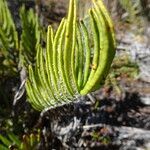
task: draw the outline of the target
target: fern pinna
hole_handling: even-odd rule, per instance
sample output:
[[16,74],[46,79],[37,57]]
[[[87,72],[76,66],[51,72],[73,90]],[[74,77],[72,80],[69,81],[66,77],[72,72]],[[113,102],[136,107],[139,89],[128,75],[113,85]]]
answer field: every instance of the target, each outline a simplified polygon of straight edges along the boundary
[[103,0],[93,0],[94,7],[89,10],[89,15],[88,19],[90,20],[91,29],[88,28],[84,20],[78,21],[76,13],[76,0],[70,0],[68,16],[67,18],[63,18],[55,34],[51,26],[48,27],[47,38],[47,47],[45,51],[39,44],[36,57],[36,65],[34,68],[29,65],[29,77],[26,83],[26,88],[29,101],[35,109],[40,110],[47,108],[53,108],[73,101],[77,99],[81,95],[85,95],[100,88],[104,81],[108,73],[113,59],[115,54],[115,41],[113,25],[108,13],[102,1]]

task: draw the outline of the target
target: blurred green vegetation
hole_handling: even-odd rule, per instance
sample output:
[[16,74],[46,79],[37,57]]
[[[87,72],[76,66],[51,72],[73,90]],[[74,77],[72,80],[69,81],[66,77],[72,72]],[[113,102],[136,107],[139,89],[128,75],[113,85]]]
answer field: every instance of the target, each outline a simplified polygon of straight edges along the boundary
[[40,142],[40,130],[37,131],[33,133],[28,134],[24,134],[21,138],[13,133],[9,132],[6,133],[6,136],[2,135],[0,135],[0,149],[3,150],[36,150],[38,146],[38,145]]
[[113,62],[111,70],[110,69],[110,74],[108,76],[104,86],[108,88],[111,88],[112,87],[116,93],[117,93],[120,97],[123,92],[123,90],[121,86],[120,81],[123,79],[132,81],[136,79],[139,73],[139,68],[137,64],[138,63],[133,62],[128,54],[123,54],[123,55],[115,57],[115,58]]

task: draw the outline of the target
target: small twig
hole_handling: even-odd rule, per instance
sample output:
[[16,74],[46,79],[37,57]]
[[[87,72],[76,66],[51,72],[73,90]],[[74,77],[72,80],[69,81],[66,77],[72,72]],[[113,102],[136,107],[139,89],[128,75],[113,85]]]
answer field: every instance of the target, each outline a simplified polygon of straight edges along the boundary
[[87,94],[88,97],[92,103],[93,105],[96,101],[95,97],[91,94]]
[[21,84],[18,91],[17,92],[14,97],[13,105],[14,107],[19,100],[20,100],[23,95],[25,91],[25,85],[26,79],[24,79]]
[[[91,128],[102,127],[102,126],[106,126],[106,124],[103,124],[101,123],[99,124],[87,125],[83,126],[83,129],[87,130]],[[108,126],[109,126],[109,125],[108,124]]]

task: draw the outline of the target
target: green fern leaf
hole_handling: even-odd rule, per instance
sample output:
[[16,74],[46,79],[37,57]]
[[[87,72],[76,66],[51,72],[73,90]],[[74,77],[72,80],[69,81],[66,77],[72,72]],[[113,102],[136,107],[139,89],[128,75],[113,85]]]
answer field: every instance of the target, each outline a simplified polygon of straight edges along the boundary
[[62,20],[54,36],[51,26],[48,27],[47,38],[47,45],[46,52],[39,46],[37,53],[36,60],[36,64],[35,68],[30,66],[29,69],[29,77],[26,84],[26,87],[29,101],[35,109],[40,110],[47,108],[53,108],[67,103],[72,102],[82,95],[85,95],[100,88],[108,74],[111,64],[115,54],[115,45],[116,47],[113,25],[111,20],[106,9],[101,0],[93,0],[94,7],[89,10],[89,18],[91,22],[93,43],[93,48],[90,39],[90,32],[84,21],[77,21],[76,12],[76,0],[70,0],[69,10],[67,19],[62,19]]
[[2,142],[5,146],[10,147],[8,146],[12,144],[12,142],[10,140],[5,137],[1,135],[0,136],[0,141],[2,141]]
[[16,72],[16,68],[18,60],[17,56],[18,52],[18,37],[14,22],[13,21],[11,14],[8,8],[7,4],[5,0],[0,0],[0,52],[5,61],[3,62],[2,62],[5,67],[9,67],[10,70],[12,70],[12,72]]
[[40,28],[39,24],[38,17],[34,12],[33,9],[31,9],[27,11],[25,10],[25,6],[22,6],[20,10],[20,15],[22,26],[22,30],[20,46],[20,59],[22,66],[26,66],[26,67],[30,64],[34,64],[35,62],[35,57],[37,46],[40,42]]

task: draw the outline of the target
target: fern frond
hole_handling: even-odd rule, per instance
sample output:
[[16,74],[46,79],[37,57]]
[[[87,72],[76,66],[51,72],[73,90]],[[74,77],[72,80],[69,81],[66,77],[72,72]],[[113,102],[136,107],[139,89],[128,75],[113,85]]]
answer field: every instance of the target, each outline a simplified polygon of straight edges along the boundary
[[11,63],[11,60],[15,61],[13,62],[16,63],[17,61],[17,57],[16,55],[18,51],[18,37],[14,22],[13,21],[11,14],[8,8],[7,4],[5,0],[0,0],[0,47],[1,53],[5,58],[6,60],[7,58],[8,63],[12,64],[11,65],[16,65]]
[[113,59],[115,54],[115,41],[113,25],[111,20],[106,9],[101,0],[93,0],[94,7],[90,9],[89,13],[89,17],[91,21],[92,30],[93,46],[90,42],[90,34],[89,30],[84,21],[77,21],[76,12],[76,0],[70,0],[69,10],[67,19],[63,19],[60,24],[55,35],[53,33],[51,26],[48,27],[47,38],[47,44],[46,53],[40,46],[38,49],[36,59],[36,67],[29,67],[29,78],[26,85],[27,92],[29,100],[35,109],[40,110],[44,108],[53,108],[73,101],[81,95],[85,95],[100,88],[104,81],[108,73]]
[[35,63],[35,57],[37,46],[40,42],[40,28],[37,14],[35,14],[33,9],[29,9],[28,12],[25,8],[25,6],[22,6],[20,10],[20,15],[22,26],[22,30],[20,46],[20,60],[22,65],[27,67],[30,63],[30,65]]

